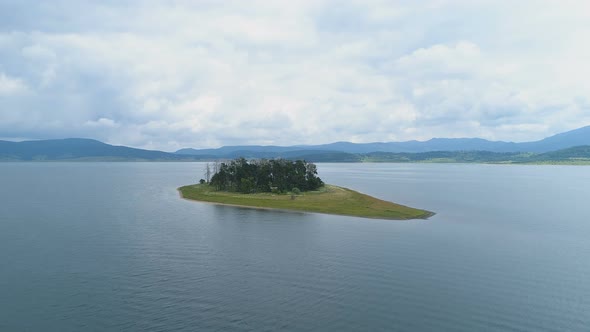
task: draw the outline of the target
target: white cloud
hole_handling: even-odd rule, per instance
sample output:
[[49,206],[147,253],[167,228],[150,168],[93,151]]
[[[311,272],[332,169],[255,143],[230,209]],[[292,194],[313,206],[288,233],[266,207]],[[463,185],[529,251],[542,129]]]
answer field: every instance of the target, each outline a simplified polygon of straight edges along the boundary
[[0,95],[9,95],[20,94],[28,90],[26,85],[21,79],[8,76],[0,71]]
[[397,60],[397,66],[401,69],[414,71],[426,68],[432,71],[446,72],[450,73],[457,72],[472,72],[481,60],[481,52],[479,47],[474,43],[466,41],[462,41],[452,45],[439,44],[431,46],[427,48],[421,48],[414,51],[411,54],[403,56]]
[[83,125],[90,127],[96,127],[117,128],[121,126],[111,119],[105,118],[99,118],[98,120],[92,121],[88,121]]
[[0,51],[0,130],[11,136],[36,138],[76,136],[93,137],[114,143],[169,150],[185,147],[206,147],[233,144],[307,144],[349,140],[360,142],[471,136],[510,140],[534,139],[589,123],[590,90],[588,86],[590,47],[583,42],[590,31],[590,15],[585,1],[569,1],[567,6],[553,1],[522,1],[517,4],[488,1],[288,1],[226,1],[177,1],[172,5],[140,1],[98,4],[63,1],[55,12],[48,7],[30,6],[30,13],[1,30]]

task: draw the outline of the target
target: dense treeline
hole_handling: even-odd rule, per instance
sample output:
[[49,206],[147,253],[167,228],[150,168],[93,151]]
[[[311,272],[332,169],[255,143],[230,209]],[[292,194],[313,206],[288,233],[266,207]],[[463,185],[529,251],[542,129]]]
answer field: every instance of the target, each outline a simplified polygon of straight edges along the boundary
[[298,157],[315,162],[382,162],[405,163],[491,163],[514,164],[543,164],[558,163],[581,164],[590,164],[590,146],[580,146],[544,153],[516,152],[465,151],[437,151],[414,153],[375,152],[362,154],[342,153],[328,153],[313,155],[305,155]]
[[222,163],[216,168],[215,173],[210,180],[210,184],[219,190],[240,192],[244,193],[261,192],[284,192],[291,191],[295,188],[301,191],[315,190],[322,186],[323,182],[317,175],[317,169],[315,164],[300,160],[295,161],[282,159],[264,160],[266,159],[249,161],[243,158],[240,158],[227,163]]

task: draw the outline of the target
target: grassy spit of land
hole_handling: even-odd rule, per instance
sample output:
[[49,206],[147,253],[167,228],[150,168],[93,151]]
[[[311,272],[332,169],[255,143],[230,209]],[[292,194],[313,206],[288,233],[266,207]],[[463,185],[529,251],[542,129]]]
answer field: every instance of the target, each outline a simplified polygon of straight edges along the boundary
[[233,192],[217,191],[212,187],[206,184],[197,184],[177,188],[184,199],[221,204],[255,208],[278,209],[341,215],[370,218],[400,220],[417,219],[425,219],[435,214],[428,211],[413,208],[378,199],[349,189],[332,185],[325,185],[317,191],[308,191],[298,195],[265,193],[242,194]]

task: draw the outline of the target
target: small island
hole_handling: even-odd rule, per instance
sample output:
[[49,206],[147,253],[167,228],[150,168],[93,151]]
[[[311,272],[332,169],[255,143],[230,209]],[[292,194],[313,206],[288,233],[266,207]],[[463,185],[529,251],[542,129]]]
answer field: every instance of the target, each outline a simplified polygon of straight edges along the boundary
[[228,163],[215,163],[212,168],[208,163],[205,174],[206,180],[202,178],[199,184],[185,186],[178,188],[182,198],[190,200],[243,207],[265,209],[274,209],[331,214],[369,218],[400,220],[419,219],[426,219],[435,213],[413,208],[378,199],[346,188],[325,184],[317,175],[317,165],[300,160],[293,161],[281,159],[248,161],[241,157]]

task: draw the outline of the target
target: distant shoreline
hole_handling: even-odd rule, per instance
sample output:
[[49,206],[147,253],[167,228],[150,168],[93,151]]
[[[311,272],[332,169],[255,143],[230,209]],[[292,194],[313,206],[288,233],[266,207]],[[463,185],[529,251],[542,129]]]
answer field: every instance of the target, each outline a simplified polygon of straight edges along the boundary
[[[321,160],[309,159],[308,161],[318,164],[325,163],[352,164],[442,164],[459,164],[482,165],[487,165],[542,166],[590,166],[590,160],[572,160],[564,161],[552,160],[533,162],[497,162],[475,161],[471,162],[467,161],[435,161],[429,160],[407,161],[381,160],[366,160],[350,161],[328,160]],[[204,163],[218,161],[209,159],[203,160],[159,160],[133,159],[87,158],[82,159],[70,159],[48,160],[32,160],[0,159],[0,164],[5,163],[94,163]]]
[[112,145],[94,139],[82,138],[71,138],[25,141],[10,141],[0,140],[0,162],[25,161],[37,162],[59,161],[66,162],[103,161],[142,162],[146,161],[169,162],[209,162],[217,160],[229,160],[242,157],[249,159],[275,159],[304,160],[315,163],[324,162],[380,162],[403,163],[466,163],[489,164],[566,165],[590,165],[590,125],[550,136],[538,141],[524,142],[513,142],[491,141],[479,138],[435,138],[425,141],[355,143],[343,141],[323,144],[281,146],[267,145],[245,145],[195,149],[185,148],[171,152],[136,148],[120,145]]
[[183,200],[193,201],[244,208],[293,212],[318,213],[376,219],[398,220],[427,219],[433,216],[433,212],[414,208],[386,201],[345,188],[327,184],[321,191],[306,192],[299,195],[263,193],[249,194],[242,194],[230,192],[217,191],[205,184],[197,184],[178,188],[179,195]]

